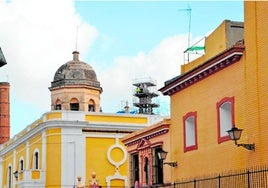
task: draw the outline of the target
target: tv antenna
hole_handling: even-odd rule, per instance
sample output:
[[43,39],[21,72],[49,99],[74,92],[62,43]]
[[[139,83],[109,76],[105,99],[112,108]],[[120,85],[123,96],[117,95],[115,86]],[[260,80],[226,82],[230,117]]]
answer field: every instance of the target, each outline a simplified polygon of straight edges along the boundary
[[75,51],[79,50],[78,49],[78,24],[76,28],[76,33],[75,46]]
[[[178,9],[178,11],[187,11],[189,17],[188,30],[188,45],[187,50],[190,46],[190,39],[191,25],[191,9],[189,5],[188,4],[188,8],[186,9]],[[188,54],[188,63],[189,61],[189,52]]]

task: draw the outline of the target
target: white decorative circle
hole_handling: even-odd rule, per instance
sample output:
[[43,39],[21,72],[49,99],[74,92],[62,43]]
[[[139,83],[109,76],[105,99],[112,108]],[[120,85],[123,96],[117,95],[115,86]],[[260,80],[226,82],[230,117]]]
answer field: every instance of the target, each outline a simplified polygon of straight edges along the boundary
[[[127,160],[127,152],[124,147],[122,147],[117,141],[115,144],[110,147],[109,148],[107,152],[107,157],[109,162],[118,168],[120,166]],[[123,153],[123,158],[120,162],[119,160],[118,162],[113,160],[111,156],[111,153],[113,149],[117,149],[116,148],[120,149]]]

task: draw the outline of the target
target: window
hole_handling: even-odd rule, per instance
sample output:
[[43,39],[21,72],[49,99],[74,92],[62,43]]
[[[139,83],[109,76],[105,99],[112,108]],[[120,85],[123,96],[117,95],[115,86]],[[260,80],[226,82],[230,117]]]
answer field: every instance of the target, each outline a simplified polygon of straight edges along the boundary
[[156,147],[155,149],[154,147],[153,154],[153,184],[163,184],[163,164],[160,163],[162,163],[158,156],[158,152],[162,151],[162,148],[160,147]]
[[196,119],[197,113],[195,112],[189,112],[183,117],[184,133],[184,152],[191,151],[189,150],[194,150],[198,148],[197,143],[197,130]]
[[149,160],[146,156],[144,159],[144,171],[146,184],[147,186],[149,182]]
[[233,127],[234,123],[234,97],[227,97],[218,102],[217,105],[217,120],[218,126],[217,124],[218,130],[218,143],[221,143],[230,139],[228,134],[227,131],[231,129]]
[[33,169],[39,169],[39,153],[40,152],[36,151],[34,153],[33,159],[34,157],[33,164]]
[[88,107],[88,111],[93,112],[95,112],[95,104],[93,100],[89,100]]
[[58,99],[57,98],[55,110],[61,110],[61,101]]
[[8,188],[11,188],[11,183],[12,173],[12,169],[10,164],[8,167],[8,178],[7,176],[8,182],[7,180],[8,184]]
[[70,102],[70,110],[75,111],[79,111],[79,102],[76,98],[72,98]]
[[19,162],[19,171],[23,171],[24,169],[24,162],[22,157]]
[[140,181],[139,178],[139,157],[138,153],[134,153],[136,154],[132,154],[131,157],[131,167],[130,171],[131,177],[131,181],[132,183],[130,184],[134,185],[137,180],[139,182]]
[[92,112],[96,112],[95,111],[94,105],[88,105],[88,111]]
[[56,110],[61,110],[61,104],[57,104],[56,106]]

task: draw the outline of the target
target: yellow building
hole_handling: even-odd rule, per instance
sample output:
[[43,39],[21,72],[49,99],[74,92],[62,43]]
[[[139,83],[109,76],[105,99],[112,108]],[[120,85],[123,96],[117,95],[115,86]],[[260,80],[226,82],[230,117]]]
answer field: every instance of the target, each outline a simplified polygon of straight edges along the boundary
[[[23,187],[27,188],[32,187],[41,187],[66,188],[75,187],[79,176],[79,188],[82,184],[88,187],[93,181],[101,186],[119,186],[123,187],[128,185],[128,170],[127,151],[125,147],[121,142],[121,138],[134,131],[136,131],[163,120],[162,116],[124,113],[120,114],[105,113],[101,112],[100,103],[100,96],[102,89],[97,79],[95,71],[87,64],[79,60],[79,52],[73,52],[73,59],[60,67],[56,72],[50,88],[51,94],[51,111],[44,114],[40,118],[24,129],[7,142],[1,145],[0,152],[0,187],[5,188]],[[96,173],[96,178],[92,180],[92,174]]]
[[[268,1],[244,1],[244,29],[243,24],[226,20],[213,32],[206,38],[205,45],[205,55],[181,67],[181,75],[165,82],[165,86],[159,90],[165,95],[170,96],[171,102],[171,126],[170,124],[171,145],[170,152],[172,161],[178,161],[178,167],[172,170],[173,174],[172,182],[178,182],[185,178],[190,178],[203,177],[210,174],[218,175],[223,172],[252,168],[253,166],[267,165],[268,159],[268,131],[267,127],[268,121],[268,65],[267,61],[268,57],[267,49],[268,43],[268,10]],[[237,147],[234,141],[231,140],[227,132],[235,127],[243,130],[240,140],[236,140]],[[263,184],[258,187],[268,187]],[[242,30],[242,35],[238,33]],[[224,187],[233,187],[230,185]]]

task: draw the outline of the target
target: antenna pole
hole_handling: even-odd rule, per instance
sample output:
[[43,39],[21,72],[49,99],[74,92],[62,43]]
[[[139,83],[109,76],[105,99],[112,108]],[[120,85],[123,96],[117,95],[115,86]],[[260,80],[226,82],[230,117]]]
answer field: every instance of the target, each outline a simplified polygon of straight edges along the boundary
[[77,51],[78,45],[78,25],[76,28],[76,36],[75,47],[75,51]]
[[[191,26],[191,9],[189,5],[188,4],[188,8],[186,9],[180,9],[177,11],[187,11],[189,16],[189,20],[188,31],[188,49],[190,46],[190,40]],[[188,56],[187,62],[189,62],[189,52],[188,54],[187,52]]]
[[[191,25],[191,8],[188,8],[187,10],[189,14],[189,22],[188,35],[188,49],[190,46],[190,39]],[[189,57],[188,60],[189,62]]]

